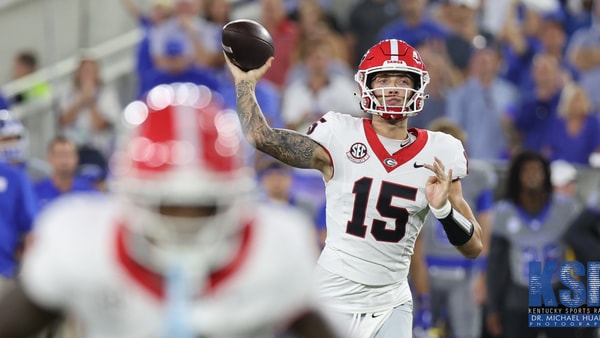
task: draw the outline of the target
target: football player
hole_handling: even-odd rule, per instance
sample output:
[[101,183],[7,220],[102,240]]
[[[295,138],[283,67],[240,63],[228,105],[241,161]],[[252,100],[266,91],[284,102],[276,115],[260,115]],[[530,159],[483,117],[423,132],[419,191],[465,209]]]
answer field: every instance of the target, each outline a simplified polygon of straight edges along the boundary
[[343,336],[411,338],[412,302],[407,276],[415,242],[429,209],[441,221],[451,243],[467,258],[476,258],[482,250],[481,230],[462,194],[460,178],[467,174],[467,158],[460,141],[444,133],[408,128],[408,117],[418,114],[422,110],[426,96],[424,91],[430,79],[419,53],[404,41],[391,39],[379,42],[366,52],[355,75],[360,91],[360,106],[371,118],[360,118],[337,112],[328,112],[309,127],[306,135],[288,130],[274,129],[267,124],[254,95],[255,84],[271,66],[272,57],[261,68],[245,72],[228,62],[236,84],[238,113],[246,138],[258,149],[294,167],[320,169],[326,184],[326,208],[327,238],[317,266],[318,292],[326,313],[334,324],[346,331]]
[[217,96],[207,88],[188,84],[158,86],[149,94],[147,104],[138,101],[130,104],[123,115],[133,132],[114,157],[112,168],[112,195],[73,195],[60,199],[44,210],[36,223],[31,246],[26,249],[20,285],[0,301],[0,337],[28,337],[63,314],[74,315],[87,337],[262,337],[267,338],[287,328],[303,337],[334,337],[323,319],[312,309],[310,284],[318,250],[310,221],[303,216],[285,208],[258,205],[255,201],[254,174],[244,166],[237,117],[223,109]]

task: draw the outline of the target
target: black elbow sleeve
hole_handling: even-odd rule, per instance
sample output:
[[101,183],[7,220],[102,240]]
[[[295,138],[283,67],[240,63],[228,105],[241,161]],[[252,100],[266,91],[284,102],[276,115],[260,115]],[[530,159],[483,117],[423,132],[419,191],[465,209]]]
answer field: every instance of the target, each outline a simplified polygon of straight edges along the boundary
[[443,226],[444,229],[451,244],[455,246],[461,246],[465,244],[470,240],[473,235],[474,231],[474,227],[473,223],[453,208],[450,213],[446,217],[442,219],[438,219]]

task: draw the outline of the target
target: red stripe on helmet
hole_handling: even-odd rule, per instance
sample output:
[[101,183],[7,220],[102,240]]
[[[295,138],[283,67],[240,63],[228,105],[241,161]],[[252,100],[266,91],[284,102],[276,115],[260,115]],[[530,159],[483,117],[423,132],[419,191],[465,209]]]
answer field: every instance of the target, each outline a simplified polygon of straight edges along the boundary
[[149,141],[143,145],[149,149],[136,149],[136,153],[147,154],[144,158],[134,161],[134,167],[141,171],[161,172],[166,170],[170,167],[169,160],[171,156],[171,150],[169,146],[169,142],[176,138],[175,123],[175,111],[173,106],[168,106],[160,110],[150,110],[147,120],[142,123],[139,128],[137,137],[143,138]]
[[[200,142],[203,146],[200,155],[205,165],[216,172],[223,173],[231,172],[239,168],[241,164],[239,160],[241,158],[238,153],[242,151],[241,147],[241,143],[236,131],[231,131],[231,125],[228,125],[227,118],[220,114],[220,108],[211,105],[203,108],[201,122],[202,120]],[[223,128],[223,130],[218,130],[218,128]]]

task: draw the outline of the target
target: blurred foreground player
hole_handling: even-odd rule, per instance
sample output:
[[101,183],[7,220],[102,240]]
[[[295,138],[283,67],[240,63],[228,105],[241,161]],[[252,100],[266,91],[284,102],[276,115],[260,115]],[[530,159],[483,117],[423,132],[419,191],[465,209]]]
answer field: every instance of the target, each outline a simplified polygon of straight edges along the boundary
[[320,317],[312,311],[308,289],[317,252],[310,222],[291,210],[257,205],[253,200],[253,175],[243,165],[236,118],[223,111],[216,95],[206,88],[182,84],[175,86],[159,86],[149,94],[147,105],[138,101],[129,105],[123,115],[131,125],[132,135],[113,159],[114,196],[89,195],[63,198],[47,208],[37,222],[31,247],[26,251],[21,279],[16,289],[0,301],[0,337],[25,337],[35,333],[64,314],[72,314],[78,319],[87,337],[272,337],[276,332],[289,330],[301,337],[333,337]]

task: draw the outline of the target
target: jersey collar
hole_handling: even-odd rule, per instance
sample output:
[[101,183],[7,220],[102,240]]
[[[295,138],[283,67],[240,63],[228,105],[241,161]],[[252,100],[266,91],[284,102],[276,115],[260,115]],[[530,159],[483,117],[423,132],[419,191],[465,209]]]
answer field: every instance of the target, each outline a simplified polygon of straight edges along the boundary
[[388,173],[390,172],[414,158],[424,147],[428,139],[428,134],[426,130],[415,128],[409,128],[408,132],[416,136],[416,140],[409,145],[400,149],[393,154],[390,154],[384,147],[373,128],[371,119],[363,119],[363,124],[366,138],[370,146],[373,150],[382,165]]

